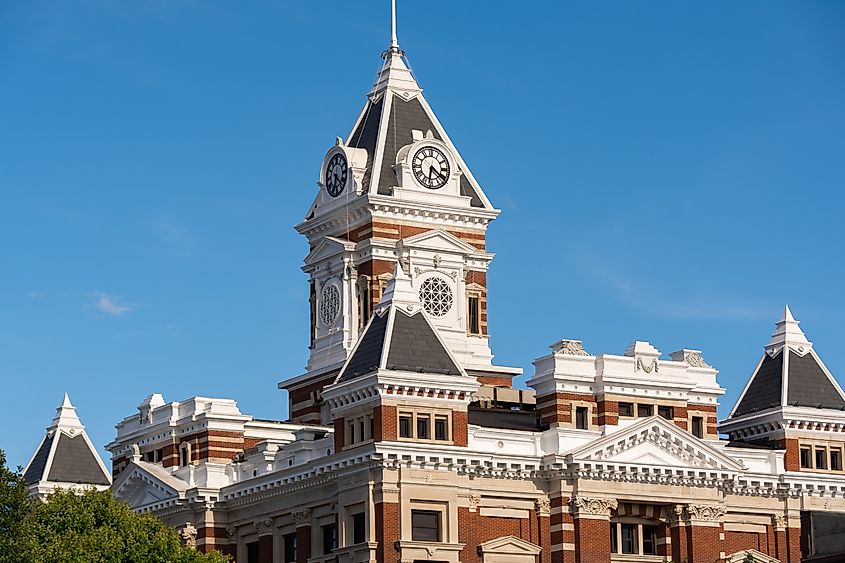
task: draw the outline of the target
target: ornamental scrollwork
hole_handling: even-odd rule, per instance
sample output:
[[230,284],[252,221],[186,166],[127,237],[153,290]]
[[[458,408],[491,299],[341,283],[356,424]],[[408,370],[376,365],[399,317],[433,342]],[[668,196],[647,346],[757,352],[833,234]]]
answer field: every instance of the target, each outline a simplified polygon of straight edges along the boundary
[[258,534],[263,535],[267,533],[272,531],[273,521],[271,518],[266,518],[254,522],[254,525]]
[[550,515],[550,500],[545,498],[535,499],[535,508],[537,513],[542,516],[546,516]]
[[572,498],[571,503],[578,515],[588,515],[605,516],[609,517],[611,510],[615,510],[618,506],[618,501],[615,499],[580,497]]
[[722,507],[706,505],[695,505],[691,504],[686,506],[687,512],[691,520],[710,522],[719,522],[726,513],[726,510]]
[[475,511],[479,508],[481,501],[481,496],[478,494],[471,494],[469,497],[469,505],[470,511]]
[[584,348],[582,342],[578,340],[562,340],[554,351],[563,355],[584,356],[588,356],[589,354]]
[[636,363],[636,367],[637,371],[643,371],[647,374],[659,372],[659,367],[657,359],[653,359],[651,363],[647,365],[643,362],[641,358],[637,358]]
[[191,522],[187,522],[184,528],[180,529],[180,536],[186,546],[190,548],[196,548],[197,540],[197,529],[193,526]]
[[786,516],[782,515],[772,515],[773,527],[777,529],[785,529],[788,525],[788,521]]
[[711,368],[711,366],[705,362],[700,352],[689,352],[684,358],[685,362],[692,367],[703,368]]
[[310,521],[311,512],[308,508],[303,510],[292,513],[292,515],[296,526],[307,525],[311,522]]

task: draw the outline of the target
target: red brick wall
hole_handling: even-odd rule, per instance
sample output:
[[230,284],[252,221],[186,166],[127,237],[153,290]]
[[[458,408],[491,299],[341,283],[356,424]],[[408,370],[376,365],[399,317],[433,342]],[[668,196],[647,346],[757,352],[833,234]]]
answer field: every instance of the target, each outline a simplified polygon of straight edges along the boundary
[[778,449],[785,449],[784,466],[786,471],[800,471],[800,451],[798,439],[780,439],[777,444]]
[[259,563],[273,563],[273,535],[264,535],[259,538]]
[[398,560],[394,545],[400,539],[399,505],[392,503],[375,503],[375,529],[378,546],[376,552],[376,559],[378,563],[391,563]]
[[[570,530],[558,530],[554,531],[549,531],[547,543],[539,544],[543,547],[544,553],[550,553],[550,559],[551,563],[574,563],[575,559],[575,552],[570,550],[564,551],[551,551],[551,547],[565,543],[574,544],[575,540],[574,531]],[[573,524],[573,520],[572,516],[568,511],[568,507],[571,500],[567,497],[550,497],[551,515],[549,519],[549,529],[553,526],[559,527],[564,524]],[[563,512],[555,510],[563,508]]]
[[345,420],[342,416],[341,418],[334,419],[333,423],[334,431],[334,449],[335,453],[341,452],[344,448],[345,436]]
[[788,544],[788,557],[786,561],[789,563],[800,563],[802,558],[801,541],[801,529],[794,527],[787,528],[787,533],[786,533]]
[[574,523],[575,531],[576,563],[610,563],[610,519],[575,518]]
[[467,412],[459,411],[453,411],[452,415],[453,435],[454,445],[466,447],[468,444],[468,417]]
[[593,403],[593,424],[598,424],[598,419],[596,401],[595,396],[586,394],[555,393],[554,395],[546,395],[537,398],[537,409],[543,422],[548,423],[572,423],[572,414],[571,410],[572,401],[584,401]]
[[769,554],[765,535],[753,532],[743,532],[727,531],[725,534],[724,547],[723,549],[726,554],[731,554],[741,550],[750,549],[755,549],[763,553]]
[[689,529],[685,526],[679,525],[677,526],[670,527],[671,549],[673,561],[679,562],[684,560],[688,560],[689,537],[688,535]]
[[512,378],[508,377],[484,376],[476,376],[479,383],[495,387],[501,387],[512,388]]
[[597,405],[598,414],[598,418],[597,422],[599,426],[606,425],[617,425],[619,417],[618,412],[618,402],[616,401],[606,400],[608,401],[599,401]]
[[[324,387],[332,383],[337,376],[337,372],[333,371],[325,375],[315,378],[307,384],[295,389],[288,389],[289,393],[289,401],[290,417],[291,421],[298,421],[307,415],[320,414],[321,393]],[[311,406],[294,410],[294,404],[303,402],[312,398],[312,393],[315,395],[317,400],[315,404]]]
[[397,407],[392,405],[381,405],[375,407],[373,412],[374,422],[374,441],[395,441],[398,436],[398,420]]
[[723,551],[722,546],[722,542],[719,537],[721,532],[721,527],[699,526],[688,526],[690,538],[690,555],[689,560],[692,562],[710,563],[720,561],[720,553]]
[[296,528],[297,540],[297,563],[307,563],[307,561],[311,556],[311,526],[301,526]]

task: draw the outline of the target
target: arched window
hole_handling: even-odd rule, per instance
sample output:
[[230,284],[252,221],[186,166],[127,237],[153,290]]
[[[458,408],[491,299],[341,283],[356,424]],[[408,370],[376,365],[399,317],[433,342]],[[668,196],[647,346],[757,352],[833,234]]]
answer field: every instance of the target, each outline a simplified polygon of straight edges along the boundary
[[185,467],[189,465],[191,461],[191,448],[190,443],[186,442],[181,444],[180,449],[180,466]]

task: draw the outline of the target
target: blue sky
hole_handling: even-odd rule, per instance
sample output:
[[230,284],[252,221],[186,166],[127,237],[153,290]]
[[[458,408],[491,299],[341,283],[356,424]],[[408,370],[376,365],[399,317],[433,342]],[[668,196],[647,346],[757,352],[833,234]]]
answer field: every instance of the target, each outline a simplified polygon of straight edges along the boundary
[[[64,392],[69,392],[94,442],[101,447],[114,436],[113,425],[153,391],[175,401],[195,395],[235,397],[243,412],[266,418],[286,418],[286,398],[276,382],[303,372],[308,344],[307,278],[299,269],[308,245],[292,228],[309,208],[322,156],[337,135],[346,136],[364,101],[389,38],[388,1],[81,1],[5,2],[0,7],[0,367],[0,442],[12,465],[27,463]],[[845,4],[835,1],[465,2],[400,0],[399,36],[428,99],[502,216],[489,229],[489,248],[497,254],[489,277],[491,341],[498,362],[526,368],[558,338],[581,338],[591,353],[621,353],[633,339],[649,340],[666,354],[683,347],[701,348],[728,390],[720,414],[727,415],[787,302],[830,369],[843,377],[843,194],[845,170]]]

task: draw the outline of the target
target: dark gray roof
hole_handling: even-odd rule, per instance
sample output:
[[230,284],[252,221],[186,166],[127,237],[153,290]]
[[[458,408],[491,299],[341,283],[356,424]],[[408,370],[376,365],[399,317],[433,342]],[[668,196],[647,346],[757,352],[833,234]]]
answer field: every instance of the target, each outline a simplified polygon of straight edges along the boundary
[[364,186],[368,186],[371,178],[373,161],[376,149],[378,133],[384,98],[382,98],[374,103],[368,100],[364,115],[350,139],[349,146],[356,148],[362,148],[367,150],[367,158],[366,169],[362,181]]
[[789,357],[787,403],[792,406],[815,407],[833,409],[845,409],[845,401],[825,373],[812,354],[808,353],[802,357],[791,351]]
[[[443,140],[437,129],[418,99],[404,100],[400,96],[393,95],[393,100],[387,122],[387,129],[377,192],[382,195],[391,195],[391,189],[396,183],[396,174],[393,169],[399,149],[414,142],[412,135],[413,129],[425,132],[431,130],[434,137],[439,140]],[[465,175],[461,177],[461,194],[471,197],[471,207],[483,207],[483,203]],[[368,177],[364,177],[364,185],[367,185]],[[368,167],[372,164],[368,161]]]
[[383,347],[389,315],[386,313],[381,316],[375,315],[368,326],[352,356],[339,377],[338,382],[345,381],[371,373],[377,369],[381,362]]
[[783,354],[779,353],[773,358],[766,354],[762,363],[756,373],[752,376],[752,380],[744,396],[734,412],[734,417],[774,407],[779,406],[781,401],[783,361]]
[[47,480],[54,482],[109,485],[109,480],[96,458],[94,453],[89,447],[81,433],[73,437],[60,433],[50,468]]
[[514,430],[539,431],[539,422],[536,411],[520,411],[501,409],[489,409],[481,408],[470,405],[468,412],[468,423],[490,428],[510,429]]
[[[845,410],[845,401],[811,352],[801,356],[789,350],[787,381],[787,405],[794,406]],[[734,417],[781,406],[781,400],[784,381],[783,373],[784,353],[780,352],[773,358],[766,355],[756,374],[752,375],[752,380],[744,396],[733,413]]]
[[53,440],[53,436],[46,435],[39,448],[36,454],[27,468],[24,476],[25,484],[31,485],[41,480],[42,478]]
[[387,369],[459,375],[461,371],[452,360],[447,350],[437,337],[433,329],[421,310],[416,315],[409,316],[400,310],[396,310],[386,365]]

